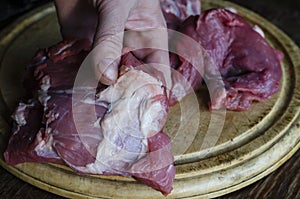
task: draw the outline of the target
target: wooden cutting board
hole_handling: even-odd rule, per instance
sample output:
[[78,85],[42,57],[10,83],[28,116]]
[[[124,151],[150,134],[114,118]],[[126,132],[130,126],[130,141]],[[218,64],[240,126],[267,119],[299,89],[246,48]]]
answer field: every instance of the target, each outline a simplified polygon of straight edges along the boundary
[[[285,56],[283,63],[283,77],[281,83],[281,90],[270,99],[260,103],[254,103],[250,111],[243,112],[221,111],[210,112],[206,105],[209,99],[208,93],[204,88],[188,96],[179,104],[171,109],[165,130],[171,137],[177,172],[174,184],[174,190],[167,198],[200,197],[214,197],[234,191],[252,183],[267,175],[276,169],[294,154],[300,148],[300,122],[299,118],[300,104],[300,50],[288,36],[264,19],[252,12],[236,5],[222,0],[203,0],[203,9],[215,7],[233,7],[252,24],[256,24],[262,28],[268,41],[275,47],[283,52]],[[23,16],[14,23],[0,32],[0,115],[0,164],[10,172],[27,182],[46,190],[66,197],[79,198],[164,198],[160,193],[129,178],[114,176],[78,175],[66,167],[50,164],[25,163],[14,167],[6,165],[2,158],[10,132],[9,117],[16,104],[18,97],[22,96],[21,78],[25,67],[38,48],[43,48],[51,45],[61,40],[55,14],[55,10],[53,4],[48,4]]]

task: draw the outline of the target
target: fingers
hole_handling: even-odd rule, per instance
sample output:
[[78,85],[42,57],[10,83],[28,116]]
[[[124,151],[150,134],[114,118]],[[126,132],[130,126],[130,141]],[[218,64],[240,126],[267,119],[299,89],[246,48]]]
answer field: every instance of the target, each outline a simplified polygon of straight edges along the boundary
[[93,59],[94,66],[96,75],[101,83],[109,85],[115,82],[118,76],[118,66],[123,46],[123,40],[125,25],[128,18],[130,12],[135,6],[136,0],[129,0],[125,3],[121,0],[103,0],[101,1],[94,1],[94,5],[98,13],[98,23],[96,31],[94,38]]
[[170,90],[172,82],[171,79],[171,72],[169,64],[168,43],[168,35],[165,20],[162,13],[159,0],[144,0],[140,1],[135,10],[132,11],[130,15],[126,24],[126,29],[128,30],[124,36],[124,45],[131,48],[136,49],[135,54],[138,58],[143,60],[146,63],[151,63],[151,67],[154,67],[156,74],[163,74],[158,77],[165,85]]
[[[126,2],[122,0],[75,0],[71,1],[59,0],[55,0],[59,20],[64,38],[70,37],[81,38],[88,38],[93,41],[93,49],[91,53],[91,64],[100,82],[109,85],[115,82],[118,76],[118,70],[119,62],[123,46],[123,40],[125,36],[124,47],[130,47],[134,49],[142,49],[149,48],[146,50],[142,50],[138,57],[149,63],[159,63],[169,67],[168,48],[168,39],[165,21],[161,11],[159,0],[127,0]],[[170,71],[164,67],[157,67],[157,70],[162,71],[165,81],[170,83]],[[124,29],[136,30],[124,36]]]
[[[168,51],[168,37],[165,20],[162,13],[159,0],[144,0],[139,2],[135,10],[132,11],[130,15],[126,24],[126,29],[131,31],[127,31],[125,36],[124,45],[128,47],[132,47],[138,49],[148,48],[145,52],[138,56],[146,61],[157,63],[168,64],[169,59],[164,59],[167,57],[163,57],[158,53],[154,53],[155,50],[159,50]],[[149,50],[149,49],[153,49],[153,51]]]

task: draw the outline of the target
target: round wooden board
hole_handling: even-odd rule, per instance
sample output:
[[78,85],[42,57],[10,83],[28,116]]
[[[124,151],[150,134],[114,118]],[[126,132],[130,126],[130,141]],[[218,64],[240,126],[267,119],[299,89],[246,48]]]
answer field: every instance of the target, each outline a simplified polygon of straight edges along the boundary
[[[210,112],[207,107],[208,95],[204,88],[188,96],[179,104],[171,109],[165,129],[172,139],[172,144],[176,167],[176,176],[173,192],[166,198],[183,198],[214,197],[237,190],[260,179],[276,169],[295,153],[300,147],[299,119],[300,101],[300,93],[297,89],[300,85],[300,52],[298,47],[281,31],[264,19],[252,12],[236,5],[222,0],[203,0],[203,9],[215,7],[233,7],[252,24],[256,24],[262,28],[270,44],[285,53],[283,64],[283,76],[281,84],[281,90],[271,98],[261,103],[255,103],[250,111],[242,112],[222,111]],[[129,178],[113,176],[78,175],[66,167],[50,164],[25,163],[14,167],[6,165],[3,159],[3,155],[10,133],[9,116],[17,101],[18,97],[22,95],[21,77],[25,67],[37,49],[49,46],[60,40],[59,29],[56,19],[55,10],[53,4],[48,4],[25,15],[0,33],[0,151],[1,155],[0,164],[10,172],[29,183],[51,192],[70,198],[164,198],[160,193]]]

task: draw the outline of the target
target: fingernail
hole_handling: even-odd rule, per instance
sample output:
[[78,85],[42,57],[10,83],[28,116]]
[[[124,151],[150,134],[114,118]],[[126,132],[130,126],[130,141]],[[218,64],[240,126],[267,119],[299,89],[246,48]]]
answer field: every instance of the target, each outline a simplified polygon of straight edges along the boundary
[[107,59],[103,59],[99,62],[98,66],[99,74],[98,73],[98,78],[101,83],[106,85],[110,85],[116,82],[118,75],[118,60]]

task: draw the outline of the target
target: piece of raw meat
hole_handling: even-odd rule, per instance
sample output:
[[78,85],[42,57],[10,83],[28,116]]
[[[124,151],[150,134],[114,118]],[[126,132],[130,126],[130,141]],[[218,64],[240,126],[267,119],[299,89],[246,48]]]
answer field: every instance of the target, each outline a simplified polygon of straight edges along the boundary
[[[156,144],[160,145],[171,142],[167,135],[162,136],[160,132],[164,125],[167,116],[168,108],[166,93],[162,83],[152,76],[140,70],[133,69],[132,65],[139,65],[122,57],[121,65],[127,65],[117,83],[109,87],[99,84],[96,90],[89,87],[77,87],[72,89],[77,72],[86,55],[88,54],[89,44],[84,40],[77,41],[73,40],[67,40],[47,49],[40,50],[36,55],[27,70],[25,81],[25,86],[31,90],[28,96],[33,97],[36,103],[27,107],[20,106],[14,115],[17,129],[10,139],[9,145],[5,153],[6,162],[12,165],[24,162],[51,162],[68,165],[77,172],[85,174],[121,175],[129,177],[133,175],[130,169],[141,159],[147,157],[149,152],[153,150],[153,144],[147,146],[155,137],[160,137]],[[156,165],[161,165],[161,169],[153,168],[151,172],[154,176],[146,176],[142,181],[165,194],[170,193],[175,174],[171,150],[169,146],[165,151],[164,157],[168,157],[168,165],[162,165],[160,159],[152,160]],[[26,116],[27,121],[22,123],[22,114]],[[23,142],[18,147],[17,142]],[[50,77],[44,82],[45,77]],[[25,113],[20,112],[25,109]],[[27,137],[31,139],[22,139]]]
[[128,167],[144,156],[148,150],[147,138],[152,136],[161,131],[165,122],[167,114],[167,100],[162,83],[155,78],[141,71],[135,70],[130,70],[119,78],[115,84],[97,94],[96,102],[109,102],[109,107],[110,111],[104,116],[99,125],[104,138],[98,145],[96,157],[95,161],[83,167],[76,166],[75,169],[84,173],[88,173],[99,174],[108,173],[126,175]]
[[199,15],[201,11],[201,4],[200,0],[160,0],[161,7],[163,12],[163,14],[167,23],[168,28],[173,29],[175,30],[184,20],[190,16]]
[[45,127],[42,120],[43,118],[43,107],[39,102],[35,101],[29,101],[26,103],[20,102],[13,115],[15,124],[14,123],[13,134],[9,141],[8,146],[4,154],[5,159],[8,164],[13,165],[26,162],[49,162],[62,164],[63,162],[61,159],[53,149],[51,143],[52,142],[50,137],[46,136]]
[[95,161],[97,147],[102,140],[103,136],[101,129],[98,123],[104,116],[107,110],[108,103],[106,102],[93,103],[95,100],[95,93],[91,92],[89,96],[85,91],[83,96],[82,93],[64,94],[50,94],[50,98],[46,104],[47,109],[44,116],[46,121],[46,128],[50,133],[53,138],[52,146],[58,154],[68,166],[74,168],[77,166],[84,166]]
[[[64,90],[71,89],[73,86],[75,78],[81,64],[87,55],[90,51],[91,47],[91,42],[88,40],[65,40],[58,43],[58,44],[48,48],[38,50],[36,54],[33,58],[31,62],[26,69],[26,73],[24,79],[24,86],[27,91],[31,91],[31,97],[41,91]],[[30,96],[30,92],[28,95]]]
[[[7,162],[12,165],[24,162],[51,162],[63,164],[64,163],[58,155],[53,146],[53,134],[46,121],[50,116],[47,104],[49,100],[55,105],[55,93],[66,93],[73,87],[75,77],[81,63],[89,51],[91,45],[88,40],[66,40],[49,48],[39,50],[33,58],[30,64],[27,66],[24,78],[24,87],[27,92],[26,96],[22,99],[13,115],[14,123],[14,129],[7,149],[5,153],[5,157]],[[66,99],[68,95],[61,95],[59,103],[61,110],[65,111],[66,109],[63,99]],[[50,94],[51,91],[55,92]]]
[[164,195],[168,195],[172,189],[173,180],[173,176],[175,176],[175,168],[172,163],[174,159],[171,152],[171,144],[169,138],[166,134],[162,133],[158,133],[148,139],[148,144],[149,150],[145,157],[141,159],[130,168],[130,172],[133,176],[133,177],[137,179],[143,183],[157,190],[161,190]]
[[[277,51],[271,47],[263,37],[259,34],[240,16],[224,9],[213,9],[204,12],[199,16],[194,16],[190,17],[185,21],[180,29],[182,33],[189,36],[199,43],[206,51],[213,61],[219,72],[222,77],[226,91],[226,97],[224,100],[224,94],[219,95],[215,94],[211,102],[211,109],[218,109],[222,107],[219,101],[223,101],[227,109],[240,111],[245,110],[249,110],[253,101],[262,101],[268,98],[278,91],[280,87],[281,71],[281,67],[280,62],[283,56],[281,52]],[[212,78],[215,73],[211,72],[210,65],[199,66],[204,68],[204,75],[207,79]],[[189,48],[184,45],[185,41],[180,41],[176,48],[183,48],[181,51],[185,50],[183,47]],[[200,65],[203,63],[203,57],[199,57],[199,61]]]
[[[187,60],[181,56],[174,53],[170,53],[170,62],[172,70],[172,87],[170,93],[169,101],[169,105],[172,106],[176,104],[181,100],[189,93],[198,89],[202,84],[202,78],[203,70],[197,68]],[[204,55],[203,56],[202,51],[201,50],[198,54],[197,58],[203,59]],[[202,65],[204,64],[200,64],[203,69]]]

